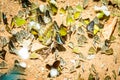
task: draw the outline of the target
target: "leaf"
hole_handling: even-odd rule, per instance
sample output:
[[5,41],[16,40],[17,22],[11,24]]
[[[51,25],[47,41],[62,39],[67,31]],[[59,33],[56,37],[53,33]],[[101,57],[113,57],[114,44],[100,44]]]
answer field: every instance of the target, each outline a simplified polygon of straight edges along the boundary
[[50,7],[50,9],[53,15],[56,15],[58,10],[58,7],[55,5],[51,3],[49,3]]
[[22,2],[22,7],[25,8],[30,7],[31,6],[31,2],[28,0],[21,0]]
[[105,14],[101,11],[102,12],[97,13],[97,18],[102,19],[104,15]]
[[94,65],[92,63],[91,67],[91,71],[95,73],[96,74],[97,73]]
[[61,7],[59,11],[61,11],[58,13],[62,14],[66,14],[66,10],[62,7],[62,9]]
[[12,24],[10,24],[12,28],[15,26],[14,18],[12,18],[11,23]]
[[67,34],[67,28],[62,24],[60,27],[59,32],[60,36],[66,36]]
[[116,38],[116,37],[112,35],[110,38],[110,41],[114,41]]
[[39,57],[39,55],[35,52],[34,52],[30,54],[30,59],[38,59]]
[[78,11],[77,10],[74,14],[74,19],[78,19],[80,16],[80,12]]
[[64,42],[63,42],[62,38],[59,33],[56,33],[56,40],[58,44],[64,44]]
[[80,73],[79,72],[77,79],[75,80],[84,80],[84,78],[82,78]]
[[54,27],[57,33],[59,31],[59,27],[56,21],[54,21]]
[[[118,28],[118,34],[120,37],[120,27],[119,25]],[[120,23],[118,24],[120,25]]]
[[14,44],[12,39],[11,41],[10,39],[9,43],[8,48],[9,46],[9,52],[12,53],[16,53],[16,49]]
[[50,13],[47,9],[45,13],[43,20],[44,18],[44,21],[46,24],[51,22],[52,20],[51,15],[50,17]]
[[51,28],[50,31],[49,29],[45,35],[47,36],[43,36],[43,42],[41,42],[45,45],[48,45],[52,43],[53,30]]
[[98,17],[95,17],[93,20],[95,24],[99,25],[100,23],[100,21]]
[[66,10],[68,11],[68,14],[73,14],[74,11],[72,10],[74,10],[72,6],[66,6]]
[[83,3],[83,8],[86,8],[88,5],[89,0],[84,0]]
[[109,40],[114,31],[114,30],[116,26],[117,20],[118,20],[117,17],[113,17],[115,18],[110,18],[104,26],[102,33],[104,37],[104,39],[108,39]]
[[15,24],[19,27],[25,24],[26,23],[25,19],[18,17],[13,18],[15,19]]
[[70,42],[68,44],[68,48],[69,46],[72,50],[74,47],[74,43]]
[[94,25],[94,29],[93,34],[96,35],[100,30],[100,28],[96,25]]
[[95,78],[92,73],[90,73],[88,79],[89,80],[95,80]]
[[101,1],[104,5],[108,5],[108,0],[101,0]]
[[72,15],[68,14],[66,20],[66,25],[70,26],[71,25],[75,22],[74,17],[73,19]]
[[74,53],[80,53],[80,51],[78,47],[74,47],[72,51]]
[[104,79],[105,80],[111,80],[111,77],[107,75]]
[[0,37],[0,47],[5,47],[7,45],[8,41],[6,38],[7,37],[1,36]]
[[111,48],[105,51],[107,52],[104,54],[108,55],[112,55],[113,53],[113,49]]
[[6,15],[3,13],[2,14],[3,23],[6,25],[8,24]]
[[90,23],[89,19],[85,19],[84,22],[84,24],[88,25]]
[[88,53],[90,55],[92,55],[96,53],[96,50],[92,47],[90,47]]
[[83,11],[83,7],[79,4],[77,5],[76,6],[76,11],[82,12]]
[[38,21],[41,25],[45,25],[45,23],[43,19],[42,15],[38,15]]
[[6,68],[7,65],[3,60],[0,64],[0,69]]
[[1,50],[0,53],[0,58],[4,60],[5,60],[6,51],[5,50]]
[[113,76],[114,80],[118,80],[116,78],[117,76],[115,70],[111,71],[113,72]]
[[77,38],[78,46],[82,46],[87,42],[87,38],[83,35],[77,35],[78,39]]
[[94,26],[94,21],[91,21],[87,26],[87,30],[88,32],[92,32],[93,34]]
[[38,35],[38,33],[35,29],[31,29],[30,33],[31,31],[31,35],[32,34],[36,36]]
[[54,5],[57,5],[57,0],[48,0],[48,2]]
[[[78,34],[84,34],[85,32],[82,27],[78,27]],[[82,26],[82,24],[79,25]]]

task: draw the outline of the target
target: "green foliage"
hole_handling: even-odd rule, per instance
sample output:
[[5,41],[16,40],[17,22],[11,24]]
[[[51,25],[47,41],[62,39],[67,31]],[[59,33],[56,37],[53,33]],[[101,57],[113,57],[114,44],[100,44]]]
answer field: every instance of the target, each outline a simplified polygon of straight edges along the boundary
[[20,27],[26,23],[26,20],[22,18],[18,17],[16,17],[15,16],[14,21],[12,25],[13,25],[15,22],[16,26]]
[[66,20],[66,25],[70,26],[71,25],[75,22],[75,21],[72,15],[68,14]]

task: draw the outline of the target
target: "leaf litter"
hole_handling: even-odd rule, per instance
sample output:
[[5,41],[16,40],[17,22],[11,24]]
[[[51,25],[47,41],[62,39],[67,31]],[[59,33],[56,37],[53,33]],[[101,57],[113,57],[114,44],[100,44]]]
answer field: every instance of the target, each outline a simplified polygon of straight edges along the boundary
[[[8,20],[10,20],[8,15],[9,14],[0,10],[0,24],[2,24],[5,28],[5,30],[12,36],[9,36],[9,40],[2,36],[4,36],[5,35],[0,35],[0,57],[3,61],[7,59],[8,54],[10,55],[14,55],[19,57],[18,60],[15,60],[15,64],[13,68],[9,71],[0,75],[0,79],[5,80],[9,77],[13,80],[21,75],[21,73],[23,77],[24,74],[19,72],[30,67],[26,67],[26,63],[22,63],[18,62],[19,59],[24,61],[25,60],[35,61],[38,60],[42,60],[44,65],[46,65],[46,68],[51,71],[49,71],[48,76],[44,74],[44,77],[49,78],[58,78],[64,75],[68,70],[68,74],[77,74],[76,79],[79,80],[98,80],[101,78],[105,80],[110,80],[112,76],[114,78],[113,79],[117,80],[116,70],[111,71],[113,74],[110,78],[109,74],[108,76],[104,75],[101,77],[99,77],[99,73],[98,69],[93,66],[98,66],[92,64],[90,70],[90,71],[86,77],[86,79],[83,75],[88,69],[85,68],[88,63],[92,60],[92,61],[97,58],[100,61],[101,57],[97,57],[99,54],[99,56],[104,55],[101,53],[104,53],[106,57],[111,57],[116,52],[112,46],[112,42],[116,41],[119,36],[120,33],[119,28],[117,24],[119,20],[119,15],[114,17],[110,11],[109,6],[111,7],[111,4],[116,4],[119,9],[119,3],[114,2],[114,1],[110,0],[110,2],[106,2],[105,0],[98,0],[97,2],[93,0],[93,4],[94,4],[98,3],[104,5],[102,6],[92,6],[92,11],[94,15],[87,14],[86,19],[83,18],[85,17],[80,15],[85,14],[84,11],[87,11],[91,5],[89,4],[89,0],[84,0],[73,6],[71,5],[66,5],[63,7],[59,7],[59,1],[53,0],[41,0],[43,4],[38,5],[38,4],[28,0],[18,0],[12,1],[20,4],[19,5],[21,9],[21,10],[19,10],[15,16],[11,16],[11,21]],[[59,15],[63,15],[61,16],[66,18],[60,21],[62,21],[62,23],[61,23],[53,18]],[[51,63],[49,59],[50,55],[54,56],[56,57],[51,59],[54,61],[53,65],[46,64],[44,61],[48,60],[47,64],[48,63]],[[2,62],[0,64],[0,69],[6,69],[6,63]],[[115,30],[116,32],[116,27],[118,27],[118,32],[118,36],[114,35]],[[70,60],[72,60],[75,62],[71,65],[68,64]],[[62,64],[61,59],[65,61],[65,65],[60,65]],[[21,69],[16,71],[13,70],[17,68]],[[72,58],[69,60],[66,59],[70,57],[72,56]],[[82,70],[84,69],[83,73],[78,70]],[[69,54],[66,56],[62,56],[61,58],[61,55],[67,55],[65,54]],[[38,63],[39,64],[35,63],[40,66],[38,61]],[[80,56],[78,57],[74,57],[75,56]],[[89,57],[88,61],[86,58],[88,58]],[[85,64],[85,66],[82,65]],[[92,19],[90,18],[93,17]],[[68,46],[69,48],[66,47]],[[13,53],[11,54],[8,53]],[[60,68],[62,67],[63,69]],[[70,73],[69,72],[70,69]]]

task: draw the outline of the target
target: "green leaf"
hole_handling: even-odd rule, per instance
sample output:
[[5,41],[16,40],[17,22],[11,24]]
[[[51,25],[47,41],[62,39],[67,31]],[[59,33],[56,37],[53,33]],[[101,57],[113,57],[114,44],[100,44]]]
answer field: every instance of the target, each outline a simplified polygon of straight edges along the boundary
[[80,53],[80,51],[78,47],[73,47],[73,48],[72,52],[75,53]]
[[30,58],[32,59],[36,59],[40,57],[39,56],[37,53],[34,52],[30,54]]
[[59,32],[60,36],[66,36],[67,34],[67,28],[63,25],[61,25],[60,28]]
[[15,18],[12,18],[11,23],[11,27],[13,28],[15,24],[14,19]]
[[51,11],[53,15],[56,15],[58,10],[58,7],[53,4],[49,3]]
[[73,15],[68,14],[66,20],[66,25],[70,26],[70,25],[74,23],[75,21],[72,16]]
[[25,24],[26,22],[26,20],[22,18],[18,17],[15,17],[15,22],[18,27],[19,27]]
[[84,22],[87,26],[90,22],[89,19],[85,19]]
[[79,3],[76,7],[76,11],[82,12],[83,10],[83,8]]
[[61,8],[60,9],[60,14],[65,14],[66,12],[66,11],[63,7]]
[[80,12],[78,11],[77,10],[74,14],[74,19],[78,19],[80,16]]
[[32,29],[31,32],[33,35],[38,35],[38,32],[34,29]]
[[49,45],[52,41],[51,37],[53,36],[53,32],[51,28],[50,30],[49,30],[45,33],[45,37],[43,34],[43,38],[42,43],[45,45]]
[[93,31],[94,35],[98,33],[100,30],[100,28],[96,25],[94,25],[94,30]]
[[104,15],[104,13],[103,12],[99,12],[98,14],[97,12],[97,17],[100,19],[102,19]]

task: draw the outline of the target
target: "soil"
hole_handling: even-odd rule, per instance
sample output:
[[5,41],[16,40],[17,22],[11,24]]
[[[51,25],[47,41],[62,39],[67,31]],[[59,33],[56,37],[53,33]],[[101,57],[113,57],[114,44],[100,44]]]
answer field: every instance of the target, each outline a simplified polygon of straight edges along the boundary
[[[26,75],[23,77],[27,80],[83,80],[81,79],[77,79],[80,74],[82,79],[83,78],[84,80],[88,80],[88,77],[90,73],[90,69],[92,64],[93,64],[99,77],[100,77],[100,80],[104,80],[104,79],[107,75],[111,76],[111,80],[114,80],[113,73],[112,71],[115,70],[116,74],[116,80],[120,80],[120,76],[118,71],[120,67],[120,38],[118,35],[118,27],[117,25],[116,27],[113,34],[116,38],[114,42],[112,43],[110,47],[113,48],[114,53],[111,55],[102,54],[98,52],[93,59],[84,59],[79,63],[80,67],[74,69],[73,72],[70,72],[70,70],[74,65],[74,61],[78,61],[79,59],[78,55],[80,54],[73,53],[72,49],[69,46],[68,48],[68,43],[73,41],[74,45],[77,45],[76,35],[72,34],[70,39],[67,39],[64,45],[62,46],[64,46],[66,50],[64,51],[58,52],[58,56],[59,55],[57,59],[58,59],[62,58],[65,62],[66,63],[61,73],[58,77],[52,78],[48,78],[48,75],[50,71],[45,67],[47,63],[48,64],[52,65],[55,62],[56,58],[55,59],[55,54],[51,53],[45,58],[43,58],[40,54],[38,59],[28,59],[24,60],[22,59],[18,56],[10,53],[8,47],[9,46],[5,47],[5,51],[6,49],[7,51],[5,58],[5,62],[7,63],[7,69],[0,69],[0,73],[4,73],[9,71],[14,65],[14,62],[16,59],[20,61],[21,62],[25,62],[27,65],[25,72]],[[5,13],[7,17],[8,21],[8,24],[10,24],[13,16],[17,15],[18,11],[22,9],[21,3],[20,5],[17,0],[0,0],[0,5],[1,11]],[[95,5],[100,6],[101,6],[101,2],[99,1],[94,1],[90,0],[87,7],[86,8],[83,12],[82,15],[83,18],[89,17],[91,21],[92,20],[93,20],[96,14],[93,8]],[[75,6],[75,5],[79,3],[82,4],[83,2],[83,0],[58,0],[58,7],[63,7],[67,5]],[[88,50],[92,45],[92,39],[90,39],[87,37],[88,38],[88,42],[82,47],[79,47],[79,51],[86,57],[88,56]],[[62,22],[62,21],[59,14],[53,17],[57,22],[59,26]],[[0,31],[0,36],[4,36],[8,38],[12,37],[11,36],[6,30],[4,32]],[[41,4],[45,4],[45,3],[39,0],[29,0],[32,2],[38,3],[39,5]],[[116,9],[118,8],[109,5],[109,10],[112,12],[114,8]],[[2,22],[0,25],[1,30],[2,28],[3,30],[5,26]],[[115,63],[115,59],[117,58],[117,63]],[[0,59],[0,63],[1,62],[4,60]],[[119,15],[118,18],[120,18]],[[118,23],[116,24],[118,25]],[[64,18],[63,19],[64,21]]]

